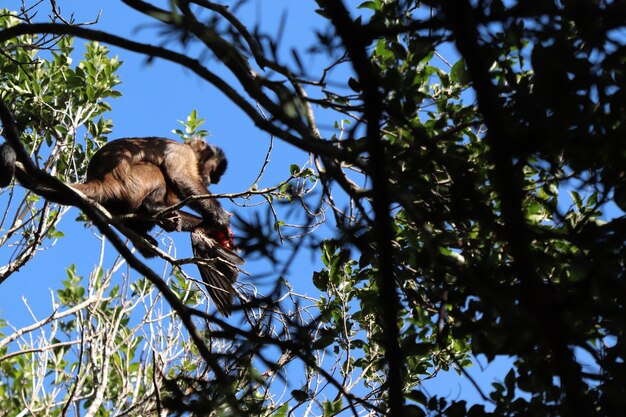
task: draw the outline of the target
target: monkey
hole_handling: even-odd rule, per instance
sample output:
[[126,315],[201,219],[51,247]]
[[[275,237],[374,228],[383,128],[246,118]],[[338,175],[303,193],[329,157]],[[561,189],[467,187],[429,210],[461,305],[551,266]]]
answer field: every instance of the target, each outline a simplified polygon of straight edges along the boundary
[[[203,139],[194,139],[186,144],[163,138],[131,138],[112,141],[103,146],[92,158],[87,169],[87,180],[81,184],[71,184],[74,188],[101,204],[114,214],[122,214],[133,213],[151,215],[180,201],[191,196],[208,194],[208,186],[219,182],[227,167],[227,160],[222,150],[214,145],[208,145]],[[214,228],[227,230],[230,223],[229,215],[221,206],[217,200],[211,199],[191,201],[188,206],[201,214],[205,222]],[[127,227],[150,240],[146,233],[154,227],[154,223],[138,220],[126,222]],[[178,211],[175,214],[182,223],[176,229],[189,231],[196,226],[189,216]],[[164,227],[169,232],[171,228]]]
[[[88,166],[86,180],[82,183],[67,184],[98,203],[115,215],[136,213],[149,215],[191,196],[208,194],[207,186],[219,182],[227,167],[227,160],[222,150],[214,145],[208,145],[203,139],[195,139],[186,144],[169,139],[153,137],[146,138],[128,138],[115,140],[106,144],[94,154]],[[12,176],[16,175],[19,182],[51,201],[63,204],[70,204],[56,192],[34,184],[25,173],[15,169],[15,151],[6,143],[0,146],[0,184],[8,184]],[[229,215],[215,199],[204,199],[189,202],[189,206],[201,214],[203,220],[214,227],[226,230],[230,224]],[[143,235],[155,225],[146,224],[139,220],[128,221],[128,227]],[[180,230],[189,231],[196,225],[189,216],[181,216],[183,220],[188,220],[192,223],[179,225]]]
[[[192,196],[209,194],[208,186],[219,182],[228,165],[223,150],[200,139],[194,139],[187,143],[182,143],[169,139],[157,137],[119,139],[109,142],[94,154],[88,165],[86,179],[83,183],[72,183],[68,185],[93,200],[99,203],[114,215],[138,214],[145,218],[124,220],[124,225],[157,247],[157,241],[147,234],[157,223],[167,231],[190,231],[194,255],[211,260],[205,265],[198,265],[202,278],[207,284],[209,294],[222,314],[227,316],[232,305],[233,285],[238,273],[236,265],[244,262],[233,250],[232,232],[230,228],[230,214],[214,199],[193,200],[187,204],[202,217],[178,210],[161,219],[153,220],[148,218]],[[7,186],[14,175],[21,184],[52,201],[62,204],[70,204],[59,193],[34,183],[24,172],[15,168],[16,153],[7,142],[0,146],[0,185]],[[154,256],[153,249],[133,240],[138,251],[146,257]]]
[[[163,138],[128,138],[109,142],[93,155],[87,170],[87,182],[71,185],[116,214],[137,212],[140,208],[152,212],[170,205],[164,205],[176,199],[181,200],[191,196],[208,194],[207,186],[219,182],[227,167],[227,160],[222,150],[216,146],[208,145],[203,139],[194,139],[186,144]],[[189,202],[189,206],[201,214],[205,221],[222,229],[226,229],[230,222],[228,214],[215,199],[204,199]],[[156,175],[156,169],[161,170],[162,176]]]

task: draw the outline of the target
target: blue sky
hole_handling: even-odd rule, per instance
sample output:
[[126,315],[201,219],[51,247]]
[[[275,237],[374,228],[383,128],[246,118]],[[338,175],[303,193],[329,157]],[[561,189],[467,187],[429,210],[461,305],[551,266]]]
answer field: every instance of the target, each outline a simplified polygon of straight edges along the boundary
[[[223,148],[229,158],[229,169],[222,181],[213,191],[227,193],[244,191],[254,181],[263,162],[270,138],[268,134],[258,130],[243,113],[213,87],[180,67],[158,60],[148,64],[144,57],[116,48],[111,48],[113,55],[119,55],[124,63],[118,73],[122,83],[117,89],[123,93],[122,97],[111,101],[114,130],[109,139],[134,136],[158,136],[175,137],[170,131],[179,127],[177,120],[183,119],[194,109],[207,121],[203,127],[211,132],[210,141]],[[40,318],[51,312],[50,292],[58,288],[68,266],[75,261],[79,265],[78,273],[86,276],[98,262],[99,242],[93,238],[91,230],[73,221],[79,213],[74,209],[62,220],[61,227],[67,237],[58,241],[54,247],[40,253],[19,272],[3,283],[0,292],[0,315],[16,326],[28,324],[31,320],[22,302],[23,296]],[[315,1],[255,0],[241,9],[245,23],[251,26],[259,23],[261,29],[271,34],[278,33],[282,9],[287,11],[283,40],[283,51],[293,47],[303,52],[315,42],[314,29],[322,26],[324,20],[314,12]],[[111,31],[121,36],[128,35],[139,36],[144,42],[160,42],[154,36],[154,27],[145,24],[145,19],[118,1],[105,0],[56,0],[64,13],[75,13],[76,21],[94,20],[102,9],[96,29]],[[308,155],[276,140],[268,169],[260,186],[271,186],[286,178],[291,164],[304,165],[308,160]],[[453,371],[425,384],[429,392],[465,398],[471,401],[480,400],[465,378],[460,378]],[[318,253],[299,256],[292,281],[301,292],[316,294],[310,282],[311,271],[320,267]],[[504,377],[505,361],[490,367],[479,379],[484,388],[489,389],[489,382],[495,374]],[[268,263],[248,260],[246,268],[251,274],[267,272]],[[323,67],[322,59],[307,57],[304,63],[309,68]],[[185,235],[177,244],[181,258],[188,249],[188,239]],[[246,216],[245,210],[224,201],[227,210]],[[321,126],[332,127],[332,116],[321,116]],[[212,63],[211,69],[229,79],[218,63]],[[16,8],[19,1],[2,1],[2,7]],[[78,39],[74,42],[78,52],[85,41]],[[471,372],[476,376],[481,372],[476,366]],[[325,129],[322,134],[329,134],[330,129]]]

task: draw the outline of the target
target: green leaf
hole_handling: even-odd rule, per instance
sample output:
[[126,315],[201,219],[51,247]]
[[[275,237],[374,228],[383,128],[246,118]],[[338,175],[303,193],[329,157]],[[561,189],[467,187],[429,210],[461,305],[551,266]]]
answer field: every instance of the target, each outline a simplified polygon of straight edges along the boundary
[[292,389],[291,394],[294,399],[299,402],[304,402],[308,400],[309,399],[309,395],[306,391],[302,390],[293,390]]
[[460,83],[458,84],[466,85],[470,83],[471,79],[465,67],[465,62],[463,58],[461,58],[454,64],[450,72],[450,80],[455,83]]
[[366,1],[357,6],[357,9],[368,9],[373,10],[375,11],[380,10],[380,1]]
[[407,399],[416,402],[420,404],[426,405],[428,400],[427,400],[426,396],[423,392],[416,390],[412,390],[411,392],[406,395]]
[[326,270],[322,270],[324,271],[314,272],[313,275],[312,280],[315,287],[322,291],[326,291],[328,287],[329,277],[328,271]]
[[348,81],[348,85],[353,91],[357,92],[361,92],[362,90],[360,84],[356,79],[351,77]]
[[319,338],[313,342],[312,348],[317,350],[326,348],[332,344],[335,340],[336,332],[330,329],[323,329],[320,333]]
[[456,402],[452,403],[449,407],[444,410],[444,414],[448,417],[465,417],[466,415],[466,401],[461,400],[461,401]]
[[414,405],[407,405],[403,407],[403,411],[402,413],[403,417],[422,417],[426,416],[426,412],[419,407]]
[[288,404],[286,403],[276,410],[275,411],[272,415],[276,417],[286,417],[288,410]]
[[580,195],[577,191],[573,190],[570,193],[570,194],[575,205],[577,209],[581,209],[583,205],[582,199]]
[[333,401],[324,401],[323,406],[323,416],[325,417],[329,417],[334,416],[341,412],[343,408],[343,403],[341,398],[337,399],[339,400]]

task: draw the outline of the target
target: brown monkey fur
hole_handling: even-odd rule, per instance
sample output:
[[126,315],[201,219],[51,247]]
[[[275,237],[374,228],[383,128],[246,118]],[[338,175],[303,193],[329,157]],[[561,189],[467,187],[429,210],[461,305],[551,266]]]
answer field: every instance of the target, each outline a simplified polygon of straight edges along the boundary
[[[227,161],[222,150],[199,139],[184,143],[162,138],[132,138],[116,140],[108,143],[95,154],[90,162],[87,172],[87,180],[81,184],[71,184],[77,189],[115,213],[134,213],[141,209],[154,210],[168,207],[173,200],[178,201],[188,197],[208,194],[208,186],[213,183],[217,183],[226,169]],[[226,229],[229,224],[229,215],[215,199],[204,199],[190,202],[189,206],[200,213],[205,221],[217,228]],[[158,175],[157,169],[163,174]]]
[[[94,154],[88,166],[86,181],[68,185],[99,203],[114,215],[139,214],[148,217],[189,197],[209,194],[208,185],[218,182],[228,166],[223,150],[198,139],[185,143],[163,138],[150,137],[120,139],[109,142]],[[231,250],[232,244],[229,215],[214,198],[188,202],[189,207],[200,213],[202,217],[178,210],[159,220],[159,224],[167,231],[191,231],[194,254],[207,260],[206,264],[198,264],[199,269],[209,292],[219,311],[228,316],[232,303],[233,285],[238,273],[237,264],[242,264],[243,260]],[[14,174],[21,183],[49,200],[62,204],[70,203],[56,192],[33,183],[24,172],[15,169],[15,151],[6,143],[0,146],[0,186],[7,185]],[[147,234],[157,223],[147,219],[133,219],[125,221],[125,226],[139,234],[156,246],[157,242]],[[145,256],[154,256],[153,249],[138,244],[137,249]],[[228,236],[228,244],[221,244],[216,240],[215,235]]]

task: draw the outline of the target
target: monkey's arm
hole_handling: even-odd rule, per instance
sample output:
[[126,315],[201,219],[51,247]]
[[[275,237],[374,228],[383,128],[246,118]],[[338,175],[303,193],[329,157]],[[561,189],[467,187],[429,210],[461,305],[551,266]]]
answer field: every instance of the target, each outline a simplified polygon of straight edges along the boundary
[[[222,208],[221,204],[216,199],[204,199],[200,200],[195,200],[190,202],[189,206],[200,213],[204,220],[205,225],[216,228],[227,229],[230,224],[230,214]],[[211,194],[207,190],[204,194]],[[189,194],[194,196],[202,194]]]
[[[183,200],[189,197],[211,194],[210,193],[198,170],[196,156],[192,153],[188,155],[176,153],[172,153],[164,160],[165,175],[170,181],[173,186],[178,197]],[[200,213],[207,226],[215,228],[227,229],[230,223],[230,217],[229,213],[225,211],[217,200],[206,198],[208,199],[193,200],[188,204],[191,208]]]

